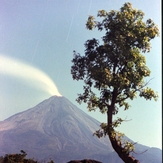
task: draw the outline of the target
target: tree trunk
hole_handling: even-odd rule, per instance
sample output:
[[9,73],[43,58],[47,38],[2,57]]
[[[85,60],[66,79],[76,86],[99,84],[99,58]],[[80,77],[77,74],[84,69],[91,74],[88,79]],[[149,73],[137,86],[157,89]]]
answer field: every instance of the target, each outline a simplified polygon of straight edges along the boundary
[[[141,163],[132,156],[123,151],[123,147],[118,142],[115,137],[114,139],[111,134],[111,132],[108,132],[108,135],[111,142],[113,148],[122,160],[126,163]],[[112,122],[112,118],[113,114],[112,114],[114,107],[110,107],[109,109],[108,107],[107,117],[108,115],[108,126],[111,126]]]

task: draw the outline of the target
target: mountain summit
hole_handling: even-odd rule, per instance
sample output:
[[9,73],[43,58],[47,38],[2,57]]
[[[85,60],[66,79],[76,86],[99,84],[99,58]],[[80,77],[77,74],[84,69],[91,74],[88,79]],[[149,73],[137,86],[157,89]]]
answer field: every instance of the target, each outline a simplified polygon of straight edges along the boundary
[[[84,158],[97,159],[105,163],[111,162],[122,163],[122,162],[112,148],[110,142],[108,138],[103,138],[99,139],[92,134],[99,129],[100,122],[91,117],[71,103],[66,97],[53,96],[46,100],[45,100],[34,107],[25,111],[12,116],[4,121],[0,122],[0,155],[2,156],[7,153],[18,153],[22,150],[26,151],[28,157],[33,158],[40,160],[46,160],[53,159],[57,163],[64,163],[73,160],[86,159]],[[159,163],[159,158],[154,155],[154,159]],[[144,146],[140,145],[144,151]],[[156,149],[158,154],[158,149]],[[160,149],[159,153],[161,153]]]
[[44,159],[53,158],[55,161],[58,160],[58,162],[68,161],[72,159],[82,159],[85,157],[90,157],[93,155],[102,153],[105,154],[109,153],[113,151],[109,143],[108,139],[99,139],[93,136],[94,132],[99,129],[100,123],[96,120],[87,115],[86,113],[79,109],[75,106],[68,100],[65,97],[53,96],[52,97],[42,102],[33,108],[17,114],[1,122],[0,123],[0,154],[3,155],[6,153],[13,153],[18,152],[22,150],[26,151],[29,157],[33,157],[39,159]]

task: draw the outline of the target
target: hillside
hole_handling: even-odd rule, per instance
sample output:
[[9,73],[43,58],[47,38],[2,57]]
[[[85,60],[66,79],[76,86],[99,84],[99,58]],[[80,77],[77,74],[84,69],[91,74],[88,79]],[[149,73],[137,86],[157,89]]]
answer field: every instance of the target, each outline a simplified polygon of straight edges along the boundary
[[[94,131],[99,129],[100,122],[91,117],[71,103],[69,100],[64,97],[52,96],[52,97],[40,103],[36,106],[23,112],[16,114],[5,120],[0,122],[0,156],[4,155],[7,153],[19,153],[20,150],[24,150],[29,158],[34,158],[40,160],[46,160],[53,159],[57,163],[63,163],[67,162],[71,160],[81,160],[86,158],[99,160],[105,163],[111,162],[114,163],[122,163],[122,162],[112,148],[108,138],[103,138],[99,139],[93,135]],[[138,158],[143,161],[141,162],[148,163],[148,162],[155,163],[161,163],[161,150],[156,148],[151,148],[137,144],[137,150],[142,152],[147,149],[149,150],[143,154],[138,155],[134,156]]]

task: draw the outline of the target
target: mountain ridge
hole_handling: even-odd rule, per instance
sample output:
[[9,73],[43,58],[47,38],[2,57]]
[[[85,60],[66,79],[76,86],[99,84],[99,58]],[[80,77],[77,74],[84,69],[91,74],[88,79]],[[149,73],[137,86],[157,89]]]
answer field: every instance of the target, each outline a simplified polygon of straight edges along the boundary
[[[64,154],[72,145],[77,152],[80,149],[86,155],[89,150],[93,151],[88,156],[95,152],[99,153],[99,151],[108,152],[113,150],[111,149],[106,149],[108,146],[103,141],[103,139],[96,139],[98,138],[91,136],[93,135],[93,131],[97,130],[100,123],[94,119],[90,117],[84,112],[76,107],[64,97],[54,96],[40,103],[34,107],[22,112],[15,115],[7,119],[0,123],[1,132],[0,135],[0,139],[3,139],[5,143],[0,142],[0,146],[1,146],[5,149],[6,142],[17,142],[17,144],[12,146],[16,147],[15,148],[11,147],[11,148],[5,151],[0,150],[0,153],[4,153],[13,152],[17,149],[21,150],[21,149],[25,150],[28,154],[28,156],[32,156],[32,152],[28,151],[32,147],[38,149],[40,148],[45,150],[44,151],[48,156],[48,152],[46,152],[45,146],[50,149],[58,153],[57,155],[59,156],[61,150]],[[43,159],[45,158],[41,156],[46,154],[38,154],[35,157]],[[31,147],[25,142],[28,140],[29,144],[32,144]],[[33,142],[32,138],[40,137],[34,140]],[[54,143],[51,145],[50,141]],[[84,136],[81,132],[85,133]],[[85,121],[82,121],[84,117]],[[21,142],[20,145],[18,142]],[[98,144],[96,141],[98,140]],[[9,136],[12,135],[12,137]],[[105,147],[105,149],[102,148]]]
[[[34,107],[22,112],[16,114],[8,118],[0,123],[0,155],[4,155],[6,153],[14,153],[23,150],[27,152],[29,158],[34,158],[44,160],[51,158],[57,163],[64,163],[64,162],[76,159],[83,159],[85,158],[96,159],[103,162],[103,163],[107,163],[110,158],[112,163],[116,160],[117,163],[122,163],[122,162],[113,149],[108,138],[103,138],[99,139],[92,134],[100,128],[100,122],[90,116],[70,102],[67,98],[63,97],[53,96],[43,101]],[[148,147],[141,145],[136,145],[141,152]],[[156,156],[157,163],[159,159],[158,160]],[[151,155],[151,149],[150,152]]]

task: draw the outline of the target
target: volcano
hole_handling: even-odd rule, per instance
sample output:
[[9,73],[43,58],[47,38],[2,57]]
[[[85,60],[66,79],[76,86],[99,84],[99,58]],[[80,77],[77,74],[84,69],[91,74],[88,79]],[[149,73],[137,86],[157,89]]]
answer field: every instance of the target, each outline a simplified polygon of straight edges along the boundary
[[[0,122],[0,155],[4,156],[5,154],[18,153],[22,150],[24,150],[29,158],[33,158],[39,160],[46,161],[52,159],[57,163],[63,163],[67,162],[71,160],[81,160],[87,158],[92,159],[96,159],[105,163],[111,162],[112,163],[122,163],[121,159],[118,156],[111,146],[110,142],[108,137],[99,139],[92,134],[100,128],[100,122],[93,118],[71,103],[67,98],[58,96],[52,96],[32,108],[14,115],[5,120]],[[161,155],[161,150],[157,148],[151,148],[138,144],[137,146],[140,151],[147,149],[149,150],[143,154],[136,156],[139,159],[144,161],[144,163],[150,162],[155,163],[155,162],[160,163],[162,162]]]

